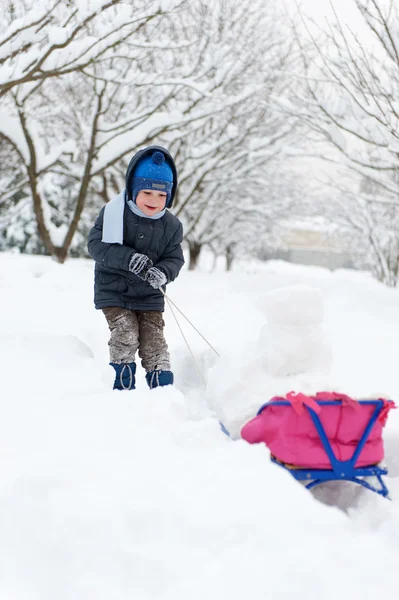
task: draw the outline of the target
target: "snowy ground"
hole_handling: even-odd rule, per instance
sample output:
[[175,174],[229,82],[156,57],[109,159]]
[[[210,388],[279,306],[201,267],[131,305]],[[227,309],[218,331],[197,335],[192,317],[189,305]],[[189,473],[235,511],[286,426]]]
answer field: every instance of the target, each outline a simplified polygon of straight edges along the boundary
[[[92,262],[72,259],[63,267],[46,258],[0,254],[0,365],[0,600],[122,600],[252,599],[363,600],[379,597],[397,599],[399,551],[399,410],[391,413],[385,436],[392,503],[368,492],[357,494],[355,504],[346,512],[318,501],[285,472],[269,463],[267,449],[230,440],[221,432],[216,417],[204,406],[207,395],[171,314],[166,311],[167,329],[177,387],[147,391],[141,369],[137,391],[112,393],[112,373],[108,366],[107,329],[103,316],[92,307]],[[250,265],[233,273],[184,272],[167,292],[223,356],[219,364],[206,344],[180,320],[204,373],[215,373],[220,365],[220,378],[238,379],[233,360],[229,374],[229,358],[255,343],[265,319],[258,306],[266,292],[285,285],[304,284],[320,288],[327,303],[326,329],[334,351],[334,376],[365,394],[376,392],[399,399],[399,292],[384,288],[367,275],[345,271],[336,272],[272,262],[264,265]]]

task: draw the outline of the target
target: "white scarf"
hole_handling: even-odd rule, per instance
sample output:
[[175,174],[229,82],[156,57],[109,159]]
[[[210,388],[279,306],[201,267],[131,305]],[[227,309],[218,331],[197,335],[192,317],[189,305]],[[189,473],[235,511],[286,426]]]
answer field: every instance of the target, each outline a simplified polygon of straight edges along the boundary
[[[123,220],[126,197],[126,191],[125,189],[109,202],[106,204],[104,212],[103,225],[102,242],[107,243],[112,243],[123,244]],[[127,203],[131,211],[140,217],[156,220],[162,217],[165,213],[166,209],[164,209],[158,213],[152,216],[145,215],[135,204],[134,202],[129,200]]]

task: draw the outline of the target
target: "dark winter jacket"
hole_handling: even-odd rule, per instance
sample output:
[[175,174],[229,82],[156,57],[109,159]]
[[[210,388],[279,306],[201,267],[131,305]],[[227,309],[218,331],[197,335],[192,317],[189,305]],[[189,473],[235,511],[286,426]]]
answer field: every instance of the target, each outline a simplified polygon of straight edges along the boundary
[[[88,246],[89,255],[95,260],[94,302],[97,309],[105,307],[118,306],[134,310],[164,310],[164,297],[161,290],[154,290],[148,282],[142,280],[127,269],[133,252],[145,254],[153,261],[154,265],[165,273],[168,282],[173,281],[177,276],[184,263],[182,248],[183,229],[180,220],[167,210],[160,219],[148,219],[135,215],[126,204],[124,211],[124,230],[123,245],[106,243],[102,242],[102,236],[103,218],[105,207],[102,208],[89,235]],[[130,189],[130,181],[133,174],[135,162],[144,155],[142,151],[134,156],[128,167],[126,179],[126,189]],[[159,147],[153,146],[146,149],[149,154]],[[173,187],[170,204],[173,202],[176,186]]]

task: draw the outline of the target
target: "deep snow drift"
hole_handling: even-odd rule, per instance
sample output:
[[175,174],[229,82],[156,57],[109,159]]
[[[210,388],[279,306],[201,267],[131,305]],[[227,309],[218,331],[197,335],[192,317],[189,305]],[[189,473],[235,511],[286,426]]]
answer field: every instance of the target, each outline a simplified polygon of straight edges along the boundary
[[204,389],[171,314],[166,310],[167,330],[177,387],[148,391],[140,368],[137,391],[112,393],[105,318],[92,307],[92,261],[71,260],[63,267],[46,258],[0,254],[0,355],[2,376],[0,386],[0,599],[5,600],[171,599],[204,598],[340,599],[397,598],[399,549],[399,411],[392,412],[385,432],[391,502],[362,490],[348,514],[319,502],[288,474],[269,462],[267,449],[228,439],[221,431],[216,416],[205,404],[214,393],[211,382],[218,372],[221,395],[240,386],[253,401],[266,401],[269,391],[256,362],[269,351],[261,329],[268,326],[263,303],[268,291],[299,284],[319,289],[325,304],[324,333],[318,341],[332,346],[333,365],[322,365],[322,374],[351,387],[348,393],[385,395],[398,400],[397,357],[399,353],[399,291],[384,288],[365,274],[300,267],[279,263],[247,266],[234,273],[183,273],[167,293],[221,353],[220,360],[179,317],[200,366],[210,379],[208,392]]

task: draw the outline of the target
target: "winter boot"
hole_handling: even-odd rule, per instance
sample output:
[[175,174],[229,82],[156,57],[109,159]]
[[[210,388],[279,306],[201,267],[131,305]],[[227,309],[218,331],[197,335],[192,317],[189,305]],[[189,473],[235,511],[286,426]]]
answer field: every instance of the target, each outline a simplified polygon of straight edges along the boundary
[[130,390],[135,389],[135,381],[136,363],[123,363],[119,364],[115,363],[109,363],[115,370],[116,374],[113,389],[124,390]]
[[164,370],[154,370],[146,373],[146,380],[148,385],[150,389],[160,386],[172,385],[174,381],[174,377],[172,372],[167,370],[163,371]]

